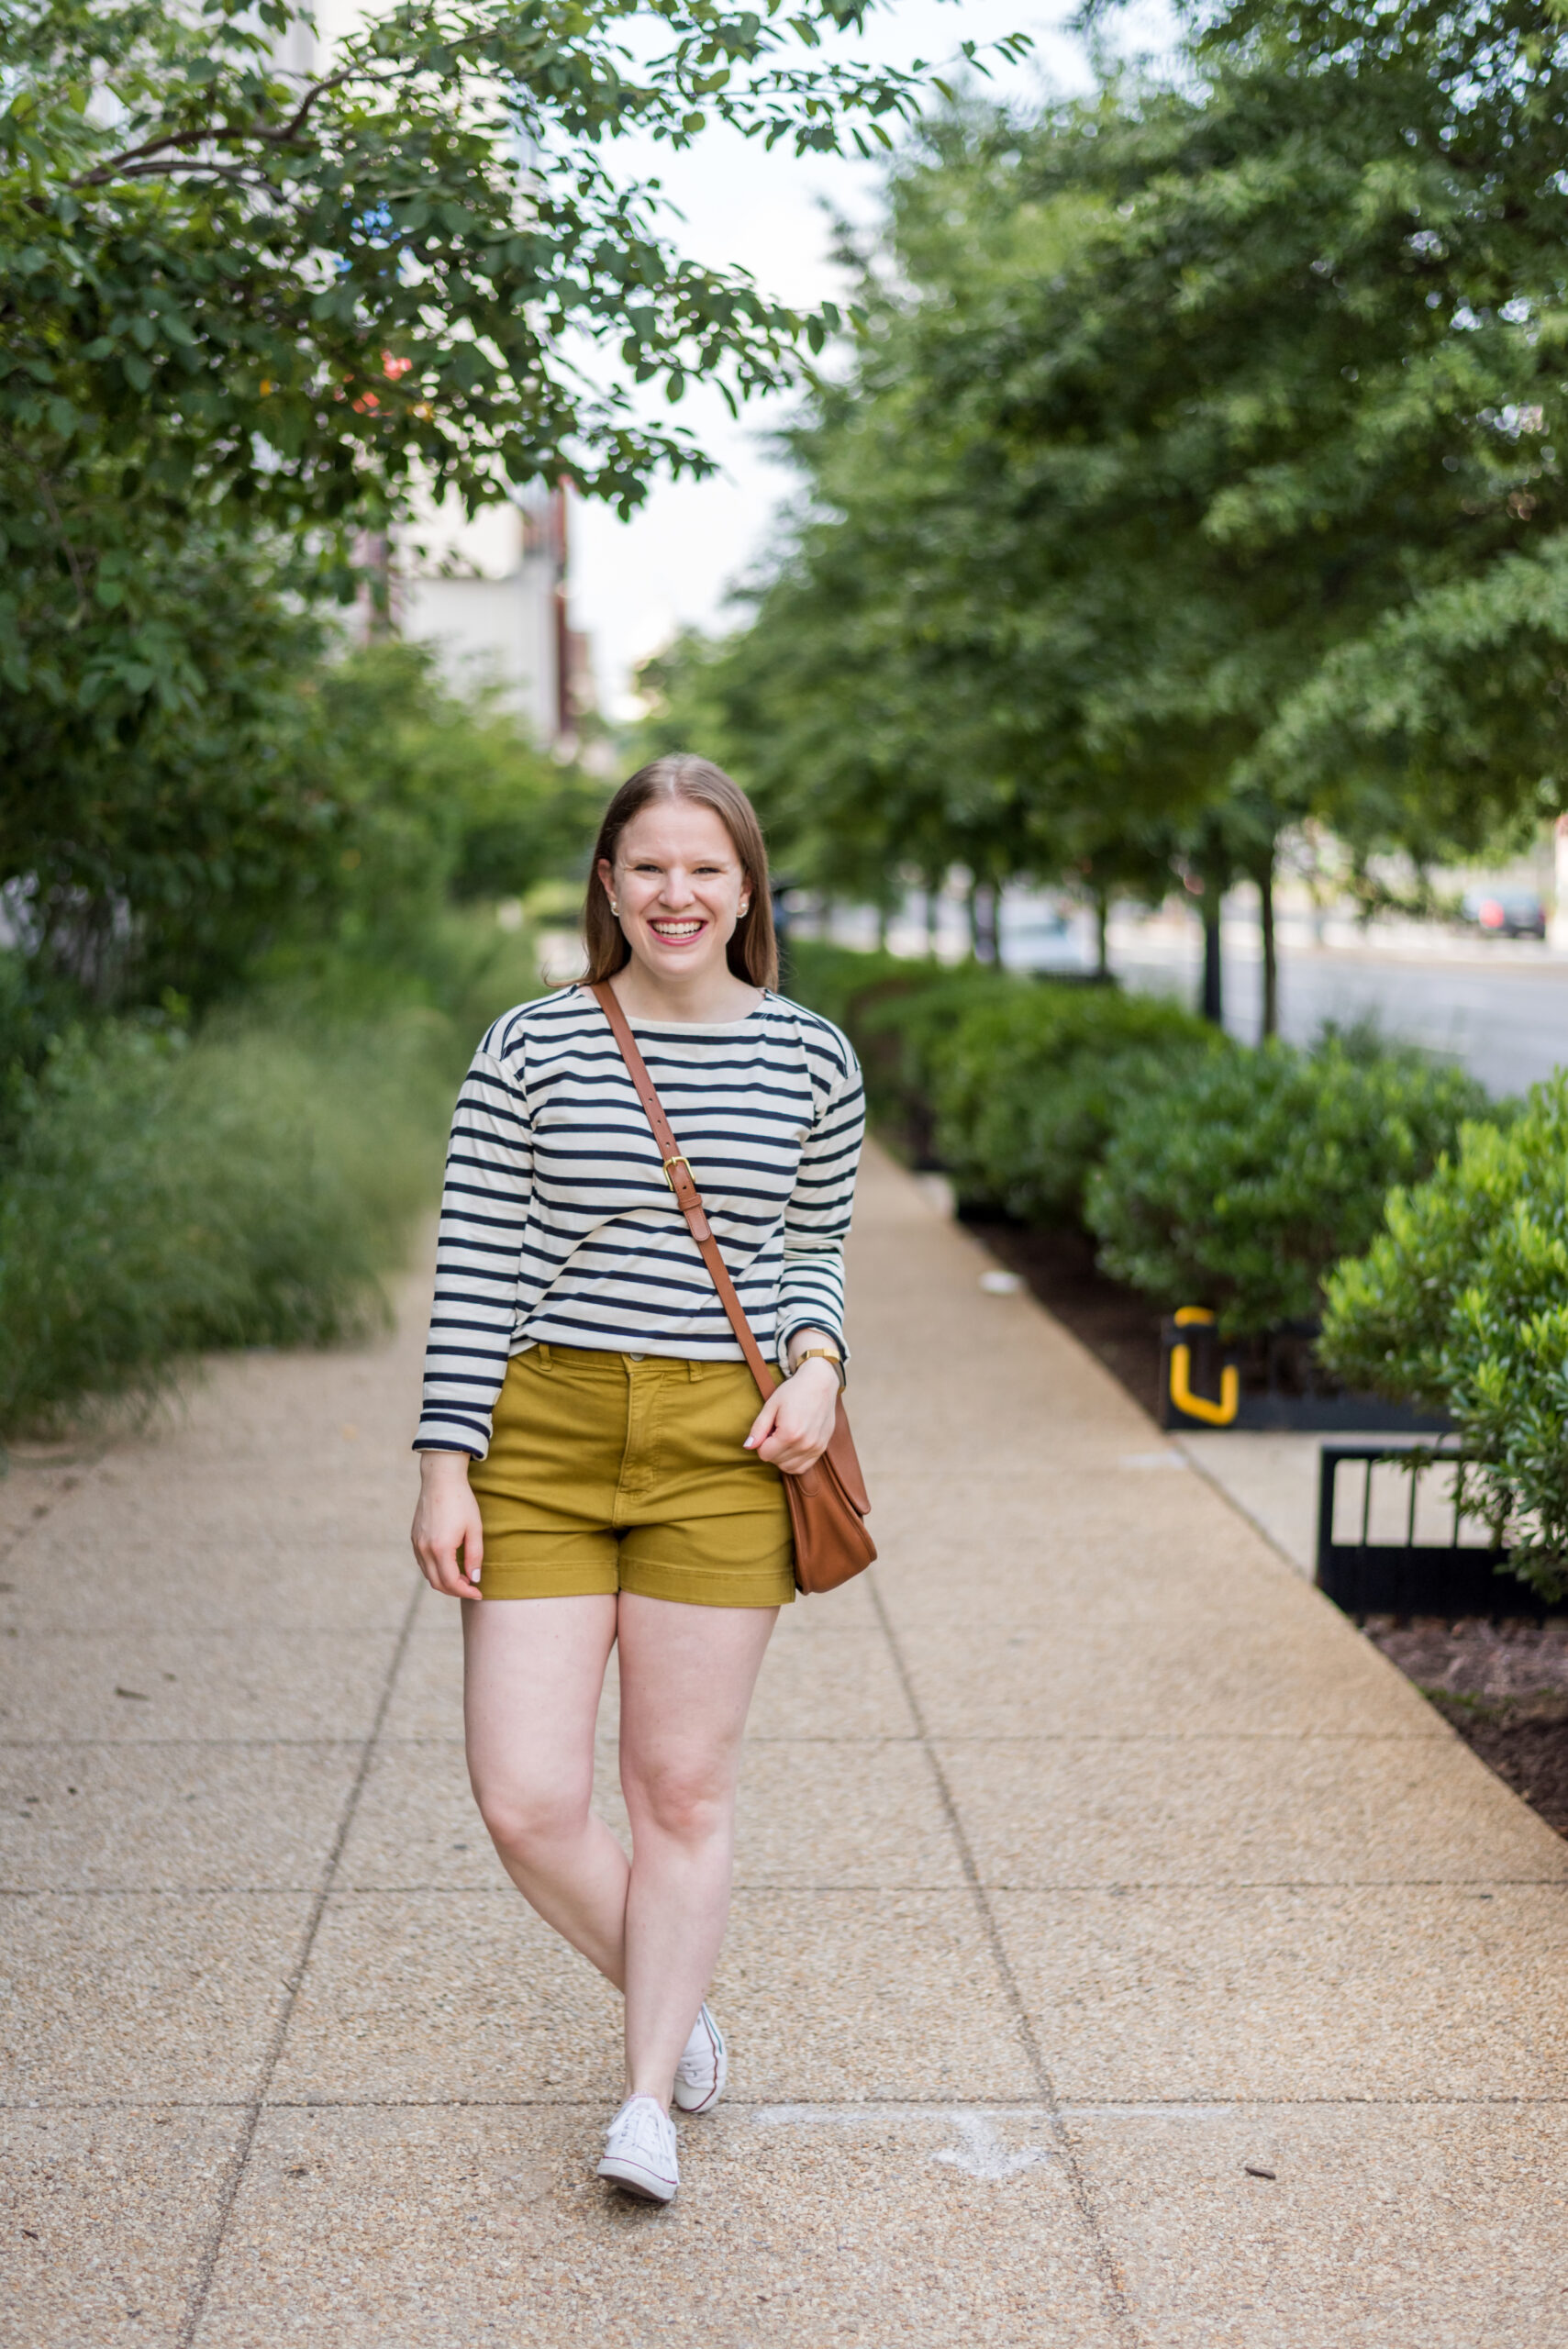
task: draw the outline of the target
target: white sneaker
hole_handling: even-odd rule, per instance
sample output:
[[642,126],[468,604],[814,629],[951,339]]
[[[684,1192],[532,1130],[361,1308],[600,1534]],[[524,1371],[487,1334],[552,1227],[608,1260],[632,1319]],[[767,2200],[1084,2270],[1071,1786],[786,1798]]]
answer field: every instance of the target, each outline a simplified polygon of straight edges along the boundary
[[690,2115],[710,2110],[719,2099],[726,2083],[728,2069],[726,2045],[718,2027],[705,2001],[674,2075],[673,2099],[678,2109]]
[[628,2099],[608,2125],[605,2152],[596,2173],[636,2197],[665,2205],[673,2199],[679,2183],[675,2130],[668,2114],[651,2095],[638,2095]]

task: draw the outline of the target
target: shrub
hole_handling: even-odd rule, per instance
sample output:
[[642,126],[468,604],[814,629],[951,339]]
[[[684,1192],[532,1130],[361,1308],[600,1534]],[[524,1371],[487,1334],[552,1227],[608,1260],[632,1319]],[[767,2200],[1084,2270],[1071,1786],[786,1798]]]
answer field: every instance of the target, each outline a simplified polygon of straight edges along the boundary
[[366,1030],[313,1034],[232,1020],[191,1041],[167,1026],[121,1022],[58,1038],[39,1074],[13,1080],[11,1143],[0,1182],[0,1426],[12,1431],[58,1420],[91,1395],[157,1388],[180,1355],[219,1345],[322,1343],[364,1329],[385,1313],[375,1275],[396,1255],[409,1215],[436,1194],[448,1085],[445,1029],[433,1039],[431,1015],[416,1013]]
[[994,1200],[1024,1221],[1052,1222],[1079,1217],[1087,1176],[1106,1148],[1113,1124],[1144,1096],[1217,1045],[1213,1028],[1171,1002],[1108,988],[1047,982],[967,1002],[956,1022],[935,1041],[929,1052],[939,1153],[953,1174],[961,1197]]
[[799,999],[846,1030],[862,1063],[869,1107],[919,1158],[932,1145],[934,1056],[938,1045],[974,1003],[1029,992],[1031,982],[1007,976],[992,967],[972,963],[953,967],[811,941],[791,941],[791,985]]
[[1422,1180],[1456,1140],[1462,1119],[1481,1114],[1486,1097],[1472,1078],[1400,1049],[1377,1052],[1331,1035],[1310,1055],[1277,1043],[1253,1050],[1232,1046],[1209,1052],[1162,1089],[1132,1101],[1121,1111],[1103,1163],[1089,1179],[1085,1206],[1106,1269],[1168,1308],[1201,1303],[1216,1310],[1222,1335],[1240,1336],[1315,1315],[1322,1277],[1338,1257],[1365,1246],[1377,1230],[1389,1186]]
[[783,991],[852,1034],[858,1006],[868,994],[890,986],[902,990],[926,984],[940,972],[935,963],[840,946],[828,941],[788,937],[784,946]]
[[1416,1188],[1396,1187],[1387,1200],[1383,1229],[1363,1253],[1340,1264],[1328,1278],[1320,1353],[1335,1375],[1393,1397],[1450,1411],[1476,1463],[1468,1489],[1510,1545],[1515,1571],[1552,1600],[1568,1593],[1568,1072],[1533,1089],[1521,1114],[1508,1125],[1466,1124],[1456,1152]]
[[929,1158],[935,1149],[936,1094],[943,1052],[962,1020],[976,1006],[1011,1000],[1029,990],[1029,981],[1006,977],[984,966],[968,965],[947,971],[929,969],[920,983],[911,985],[890,983],[862,996],[855,1009],[851,1033],[864,1067],[869,1102],[873,1113],[893,1123],[917,1159]]

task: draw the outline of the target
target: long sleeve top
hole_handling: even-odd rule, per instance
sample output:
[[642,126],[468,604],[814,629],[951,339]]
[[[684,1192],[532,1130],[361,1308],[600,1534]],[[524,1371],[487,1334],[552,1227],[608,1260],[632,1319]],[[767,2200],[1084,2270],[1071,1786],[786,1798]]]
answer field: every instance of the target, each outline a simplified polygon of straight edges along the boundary
[[[482,1039],[459,1097],[449,1152],[417,1449],[461,1450],[483,1458],[509,1358],[538,1342],[695,1359],[741,1360],[740,1346],[664,1175],[651,1130],[602,1009],[574,985],[504,1014]],[[745,1019],[716,1025],[632,1021],[633,1030],[763,1354],[777,1357],[798,1328],[819,1328],[843,1340],[843,1250],[864,1126],[863,1087],[853,1050],[837,1027],[771,992]]]

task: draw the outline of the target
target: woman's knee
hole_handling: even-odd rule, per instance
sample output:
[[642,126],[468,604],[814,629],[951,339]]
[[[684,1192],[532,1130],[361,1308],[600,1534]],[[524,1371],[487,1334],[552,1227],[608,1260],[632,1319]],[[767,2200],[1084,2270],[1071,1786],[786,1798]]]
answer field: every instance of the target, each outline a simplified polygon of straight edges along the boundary
[[676,1841],[699,1843],[728,1831],[734,1809],[734,1772],[727,1758],[724,1763],[673,1760],[623,1768],[623,1787],[634,1823],[639,1820]]
[[590,1804],[585,1792],[566,1784],[523,1783],[473,1773],[471,1783],[484,1823],[499,1850],[522,1859],[533,1853],[542,1853],[575,1839],[586,1827]]

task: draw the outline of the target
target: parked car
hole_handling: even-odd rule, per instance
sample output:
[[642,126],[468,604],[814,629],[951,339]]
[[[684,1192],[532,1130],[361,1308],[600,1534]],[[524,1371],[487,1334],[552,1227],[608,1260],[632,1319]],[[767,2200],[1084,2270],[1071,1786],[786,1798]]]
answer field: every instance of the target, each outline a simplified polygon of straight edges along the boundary
[[1461,903],[1461,918],[1483,932],[1497,936],[1545,938],[1547,927],[1545,908],[1540,898],[1533,891],[1513,888],[1467,891]]

